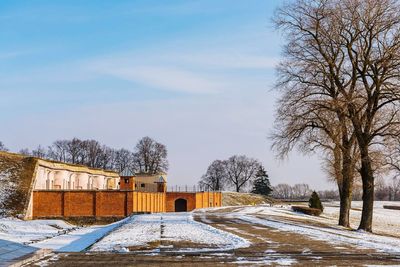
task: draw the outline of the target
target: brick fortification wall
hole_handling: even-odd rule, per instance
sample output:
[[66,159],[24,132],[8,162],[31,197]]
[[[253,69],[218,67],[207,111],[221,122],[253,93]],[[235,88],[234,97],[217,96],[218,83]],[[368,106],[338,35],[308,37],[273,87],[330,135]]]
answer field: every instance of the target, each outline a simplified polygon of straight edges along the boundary
[[33,192],[33,218],[40,218],[97,217],[124,217],[136,212],[165,212],[165,194],[161,193],[147,193],[128,191],[107,191],[103,190],[95,191],[59,191],[39,190]]
[[175,201],[179,199],[185,199],[187,203],[187,211],[191,211],[195,209],[213,207],[220,207],[222,204],[222,194],[219,192],[199,192],[195,193],[189,192],[171,192],[163,193],[149,192],[98,190],[63,191],[57,190],[37,190],[33,192],[33,219],[40,218],[63,218],[86,217],[100,218],[111,217],[125,217],[137,212],[175,212]]
[[187,202],[187,211],[191,211],[195,209],[213,207],[218,207],[222,206],[222,192],[195,192],[197,193],[189,192],[166,192],[166,212],[175,212],[175,201],[178,199],[185,199]]

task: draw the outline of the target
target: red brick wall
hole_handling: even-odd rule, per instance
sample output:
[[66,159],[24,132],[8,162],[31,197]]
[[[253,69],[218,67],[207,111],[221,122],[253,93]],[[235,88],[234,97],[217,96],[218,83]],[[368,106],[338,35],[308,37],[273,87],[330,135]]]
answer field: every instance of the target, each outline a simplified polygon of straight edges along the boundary
[[71,192],[73,191],[60,192],[64,195],[64,202],[63,200],[64,210],[64,215],[62,216],[69,217],[91,216],[95,216],[95,203],[94,203],[96,196],[94,192],[86,191],[78,192],[80,191]]
[[166,192],[166,212],[175,212],[175,201],[180,198],[187,200],[187,211],[191,211],[195,209],[213,207],[218,207],[222,206],[222,196],[221,192],[199,192],[195,193],[187,192]]
[[62,217],[63,215],[62,194],[59,193],[61,192],[46,192],[46,194],[41,194],[37,192],[33,192],[33,217]]
[[195,209],[196,207],[196,193],[180,192],[167,192],[166,195],[166,211],[169,212],[174,212],[175,210],[175,202],[176,200],[181,198],[187,200],[187,210],[190,211]]
[[48,217],[123,217],[129,215],[134,212],[165,212],[165,193],[147,193],[128,191],[43,191],[33,191],[33,218]]
[[53,191],[43,190],[43,191],[33,191],[33,218],[50,217],[123,217],[135,212],[175,212],[175,200],[181,198],[187,200],[187,207],[188,211],[198,208],[221,206],[221,193],[217,192],[203,192],[199,193],[177,192],[158,193],[154,192],[114,191],[103,190],[95,191],[85,190],[87,191]]
[[96,192],[96,216],[100,217],[115,216],[121,217],[129,215],[132,211],[132,204],[129,210],[128,204],[129,196],[133,193],[131,192],[107,191]]

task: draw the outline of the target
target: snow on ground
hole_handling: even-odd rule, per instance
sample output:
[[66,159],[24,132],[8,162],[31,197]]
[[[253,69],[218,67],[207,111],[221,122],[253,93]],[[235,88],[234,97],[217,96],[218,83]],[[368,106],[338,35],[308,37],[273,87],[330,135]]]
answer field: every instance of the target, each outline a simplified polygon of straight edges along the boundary
[[[232,207],[234,212],[253,214],[259,213],[259,214],[276,216],[287,217],[306,221],[309,220],[326,224],[333,227],[337,226],[339,215],[339,202],[324,202],[324,212],[318,217],[305,215],[305,214],[293,212],[289,204],[275,205],[273,208],[268,205]],[[400,218],[400,210],[383,209],[384,205],[400,205],[400,202],[375,201],[374,204],[373,231],[377,234],[386,235],[400,238]],[[351,226],[355,229],[357,229],[361,216],[362,202],[360,201],[352,201],[352,209],[350,213],[350,218]],[[221,207],[219,208],[214,208],[208,209],[217,211],[221,209],[225,209],[227,207]],[[197,210],[197,212],[205,212],[206,210]],[[300,202],[293,205],[302,205]]]
[[101,240],[92,247],[91,251],[127,251],[129,247],[144,246],[150,243],[159,241],[174,242],[182,241],[197,244],[205,244],[209,246],[215,246],[221,250],[229,250],[235,248],[249,246],[249,242],[235,235],[215,228],[205,224],[194,221],[191,213],[170,213],[166,214],[157,214],[141,215],[132,217],[129,222],[124,225]]
[[61,220],[39,220],[25,221],[14,218],[8,217],[6,218],[0,218],[0,239],[6,240],[23,244],[29,244],[41,240],[47,239],[65,232],[70,230],[75,227]]
[[13,171],[15,171],[15,166],[11,166],[7,168],[0,170],[0,215],[3,215],[7,214],[7,211],[4,206],[5,206],[5,202],[15,193],[17,186],[17,184],[13,178]]
[[[289,205],[279,205],[274,207],[264,206],[256,206],[236,207],[226,215],[233,218],[238,218],[248,222],[264,225],[282,231],[287,231],[307,235],[314,239],[321,240],[336,244],[350,244],[362,248],[375,249],[379,251],[393,253],[400,253],[400,237],[398,239],[400,226],[400,211],[383,209],[383,206],[391,202],[375,202],[374,223],[373,228],[376,234],[358,231],[350,231],[341,227],[337,226],[338,214],[339,210],[338,203],[332,203],[325,203],[324,213],[319,217],[293,212]],[[353,226],[359,221],[361,202],[354,202],[351,214],[351,218]],[[316,226],[312,226],[307,223],[313,221],[326,225],[329,227]],[[213,208],[214,211],[224,208]],[[297,222],[291,222],[290,219],[295,219]],[[204,212],[205,210],[199,211]]]
[[283,266],[289,266],[298,262],[296,260],[289,257],[284,257],[278,258],[274,257],[270,257],[266,256],[268,257],[259,258],[258,260],[248,260],[247,258],[243,257],[239,257],[235,263],[241,265],[245,264],[249,266],[272,265]]
[[127,219],[112,224],[104,225],[97,225],[85,227],[76,227],[61,220],[39,220],[25,221],[14,218],[0,218],[0,239],[27,245],[38,248],[55,250],[61,252],[77,252],[85,249],[107,234],[114,229],[127,221]]
[[80,228],[69,233],[57,236],[53,238],[49,239],[31,245],[38,248],[46,249],[50,249],[54,250],[58,252],[78,252],[84,250],[93,244],[107,234],[116,228],[128,221],[128,219],[125,219],[111,224],[105,225],[98,225]]
[[377,251],[393,253],[400,253],[400,239],[376,235],[364,232],[359,232],[344,230],[310,226],[306,226],[299,224],[291,224],[283,222],[268,220],[270,219],[261,219],[257,217],[249,215],[240,215],[233,217],[242,219],[242,220],[263,225],[283,231],[286,231],[306,235],[314,239],[325,241],[329,243],[337,245],[348,244],[354,245],[360,248],[376,249]]
[[[392,210],[383,208],[384,205],[396,205],[400,206],[400,202],[379,201],[375,201],[374,204],[373,231],[378,234],[390,235],[400,238],[400,231],[397,230],[400,229],[400,210]],[[330,220],[332,224],[337,224],[339,216],[339,202],[329,202],[323,203],[325,207],[322,217]],[[361,217],[362,201],[352,201],[352,209],[350,213],[350,220],[352,228],[357,228]]]

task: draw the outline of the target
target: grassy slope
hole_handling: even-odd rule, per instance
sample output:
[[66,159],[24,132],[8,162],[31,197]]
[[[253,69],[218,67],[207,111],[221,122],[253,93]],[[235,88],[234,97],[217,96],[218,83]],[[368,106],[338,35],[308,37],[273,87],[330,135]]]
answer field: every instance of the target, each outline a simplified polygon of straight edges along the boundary
[[250,205],[267,204],[275,202],[272,198],[250,193],[245,193],[227,192],[223,192],[222,195],[222,205],[225,206],[233,206],[246,205]]
[[4,152],[0,152],[0,215],[7,216],[13,216],[24,213],[29,195],[29,191],[31,184],[33,175],[36,165],[37,159],[29,157],[25,157],[17,154],[8,153]]

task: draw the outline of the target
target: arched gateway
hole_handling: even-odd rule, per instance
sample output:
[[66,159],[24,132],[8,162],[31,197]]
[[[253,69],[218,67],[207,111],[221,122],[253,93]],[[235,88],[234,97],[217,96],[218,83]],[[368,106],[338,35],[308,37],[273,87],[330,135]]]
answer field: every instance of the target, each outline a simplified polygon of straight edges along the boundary
[[185,199],[180,198],[176,200],[175,201],[175,212],[186,212],[187,210],[187,200]]

